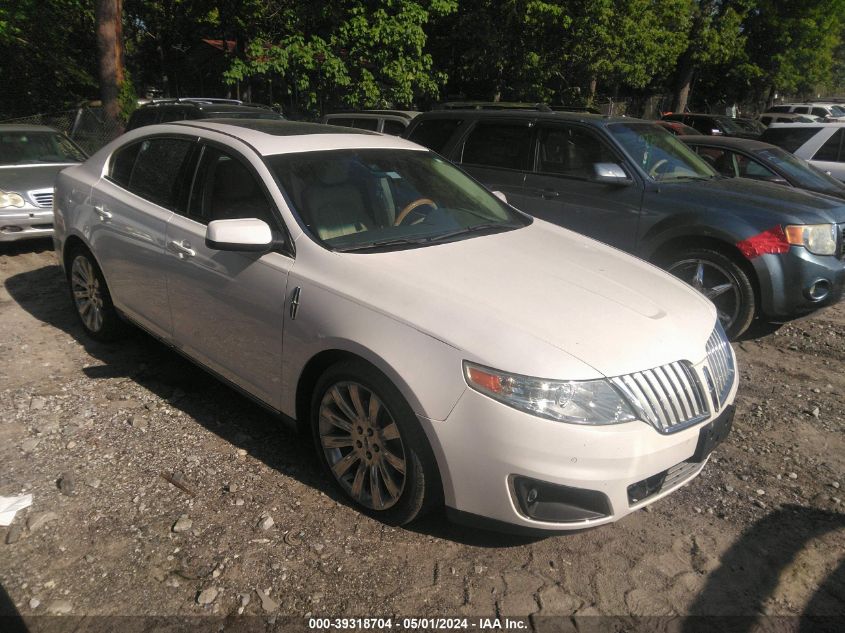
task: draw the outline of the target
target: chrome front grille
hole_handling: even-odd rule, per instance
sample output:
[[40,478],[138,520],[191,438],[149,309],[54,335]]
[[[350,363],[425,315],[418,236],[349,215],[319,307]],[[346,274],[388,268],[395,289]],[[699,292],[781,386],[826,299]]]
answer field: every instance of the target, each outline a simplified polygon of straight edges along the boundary
[[691,364],[685,361],[678,361],[656,368],[612,378],[612,382],[626,397],[640,417],[651,424],[660,432],[666,433],[675,431],[705,419],[709,416],[710,409],[706,393]]
[[714,404],[717,408],[721,408],[733,384],[735,376],[735,367],[729,342],[720,324],[716,325],[706,345],[707,357],[707,364],[709,368],[709,376],[712,380],[715,393],[718,399]]
[[839,231],[839,259],[845,259],[845,223],[843,223],[838,225]]
[[36,206],[43,208],[51,208],[53,203],[53,198],[54,192],[52,188],[51,189],[35,190],[29,192],[29,196]]

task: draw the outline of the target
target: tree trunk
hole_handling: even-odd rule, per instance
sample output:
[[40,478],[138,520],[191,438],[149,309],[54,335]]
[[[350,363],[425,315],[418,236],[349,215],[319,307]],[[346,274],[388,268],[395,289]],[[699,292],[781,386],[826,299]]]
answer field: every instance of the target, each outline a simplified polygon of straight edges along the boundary
[[597,89],[597,76],[591,76],[589,83],[589,87],[587,103],[588,106],[593,106],[595,100]]
[[691,52],[687,50],[678,61],[677,73],[672,105],[672,111],[678,113],[683,113],[686,109],[693,77],[694,71]]
[[117,134],[122,130],[119,99],[120,88],[124,78],[122,55],[122,0],[96,0],[95,7],[96,30],[99,58],[100,89],[103,109],[106,120]]

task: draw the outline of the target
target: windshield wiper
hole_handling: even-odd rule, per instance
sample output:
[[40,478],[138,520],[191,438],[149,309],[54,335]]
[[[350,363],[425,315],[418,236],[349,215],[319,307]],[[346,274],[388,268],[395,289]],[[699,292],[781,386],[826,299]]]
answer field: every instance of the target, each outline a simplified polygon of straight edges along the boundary
[[483,223],[452,231],[431,237],[428,241],[435,242],[446,240],[453,237],[488,230],[506,230],[519,228],[523,225],[508,223]]
[[389,246],[400,245],[416,245],[428,243],[431,240],[424,238],[397,237],[399,238],[394,238],[379,240],[362,244],[333,249],[338,252],[346,252],[359,251]]

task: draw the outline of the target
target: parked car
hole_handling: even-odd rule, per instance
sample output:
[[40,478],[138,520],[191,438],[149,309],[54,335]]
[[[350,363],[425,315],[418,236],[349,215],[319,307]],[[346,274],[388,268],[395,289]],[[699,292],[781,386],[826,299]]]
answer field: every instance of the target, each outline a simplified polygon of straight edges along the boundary
[[502,191],[514,206],[533,215],[600,240],[658,264],[701,289],[716,304],[724,327],[731,337],[739,337],[755,319],[788,320],[839,300],[845,283],[842,230],[845,226],[845,204],[832,198],[767,183],[724,178],[674,136],[653,123],[629,118],[551,113],[466,111],[425,113],[416,118],[406,134],[409,139],[428,146],[460,165],[491,189]]
[[684,136],[682,141],[694,150],[721,174],[728,177],[739,177],[775,183],[833,196],[845,199],[845,184],[779,147],[764,142],[746,139],[706,136]]
[[824,120],[814,116],[790,113],[779,113],[767,112],[759,116],[759,120],[763,125],[768,126],[773,123],[813,123],[820,122]]
[[725,115],[715,115],[695,113],[680,113],[676,114],[669,114],[662,117],[663,121],[673,121],[680,122],[697,130],[699,134],[712,135],[720,135],[747,138],[757,138],[759,134],[749,131],[730,117]]
[[841,181],[845,181],[845,151],[842,147],[845,134],[845,126],[841,123],[819,123],[811,125],[796,123],[772,124],[762,136],[760,140],[780,147],[807,161],[812,165]]
[[695,135],[701,135],[698,130],[678,121],[658,120],[660,121],[655,121],[655,124],[665,129],[669,132],[676,136]]
[[154,124],[172,122],[182,120],[192,120],[214,118],[256,119],[279,120],[285,118],[267,106],[245,103],[239,100],[207,98],[181,98],[156,100],[141,106],[134,111],[130,117],[126,127],[127,131]]
[[443,499],[452,517],[542,531],[582,528],[614,521],[678,488],[701,471],[711,450],[730,430],[737,380],[735,360],[712,304],[670,275],[620,251],[516,211],[443,158],[407,141],[375,133],[299,123],[244,120],[238,123],[205,121],[155,126],[128,133],[58,179],[56,246],[83,329],[95,339],[113,338],[125,316],[258,401],[310,430],[322,465],[350,501],[384,521],[404,524]]
[[773,113],[790,113],[808,115],[819,118],[832,120],[845,119],[845,107],[841,104],[826,102],[806,102],[800,103],[781,104],[772,107],[766,112]]
[[747,118],[733,118],[734,123],[738,125],[745,130],[756,137],[758,137],[765,131],[766,127],[759,120]]
[[38,125],[19,125],[5,124],[0,126],[0,242],[8,242],[26,239],[49,237],[53,234],[53,200],[54,182],[59,171],[66,167],[84,161],[87,155],[65,135],[50,127]]
[[320,123],[367,130],[398,136],[402,135],[410,122],[419,112],[413,111],[389,110],[363,110],[359,111],[347,111],[324,115],[320,120]]

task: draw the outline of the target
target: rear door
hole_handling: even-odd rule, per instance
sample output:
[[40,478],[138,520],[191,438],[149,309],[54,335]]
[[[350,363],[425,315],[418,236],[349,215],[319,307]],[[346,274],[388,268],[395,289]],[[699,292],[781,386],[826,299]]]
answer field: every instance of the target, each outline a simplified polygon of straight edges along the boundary
[[522,210],[526,200],[524,188],[525,179],[531,167],[535,125],[530,121],[511,121],[485,120],[479,122],[472,128],[459,146],[453,149],[451,159],[459,164],[489,189],[506,194],[509,203]]
[[171,323],[166,284],[164,248],[167,223],[184,192],[184,183],[197,139],[183,136],[155,136],[127,145],[116,151],[109,164],[107,174],[92,192],[92,204],[96,211],[90,237],[93,250],[102,268],[116,306],[144,327],[163,338],[170,339]]
[[[228,380],[275,408],[280,408],[282,349],[285,299],[288,275],[294,261],[281,218],[255,165],[245,156],[229,148],[208,143],[204,145],[195,174],[189,203],[184,211],[172,215],[167,226],[167,286],[173,318],[174,343],[186,353]],[[206,226],[211,220],[257,218],[267,222],[285,246],[266,253],[218,251],[205,245]]]
[[635,181],[628,185],[598,183],[594,179],[594,164],[599,163],[614,163],[624,167],[624,160],[594,129],[576,124],[540,124],[538,131],[536,170],[527,176],[525,183],[526,202],[522,210],[538,217],[628,251],[633,251],[636,244],[639,217],[642,200],[642,187]]

